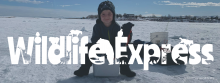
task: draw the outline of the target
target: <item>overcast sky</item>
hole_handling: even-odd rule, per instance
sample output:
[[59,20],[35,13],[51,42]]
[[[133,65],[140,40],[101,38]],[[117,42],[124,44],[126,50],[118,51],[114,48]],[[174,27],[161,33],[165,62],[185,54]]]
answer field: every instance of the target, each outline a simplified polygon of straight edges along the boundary
[[[97,14],[97,10],[98,6],[103,0],[0,0],[0,16],[9,16],[40,17],[85,17],[92,14],[94,15]],[[214,16],[219,15],[220,17],[220,0],[171,0],[167,1],[155,0],[109,0],[112,1],[116,8],[116,10],[115,10],[117,14],[125,14],[123,13],[132,14],[146,16],[152,16],[150,15],[154,14],[157,16],[162,16],[160,15],[166,16],[169,14],[173,16],[191,15],[194,16]]]

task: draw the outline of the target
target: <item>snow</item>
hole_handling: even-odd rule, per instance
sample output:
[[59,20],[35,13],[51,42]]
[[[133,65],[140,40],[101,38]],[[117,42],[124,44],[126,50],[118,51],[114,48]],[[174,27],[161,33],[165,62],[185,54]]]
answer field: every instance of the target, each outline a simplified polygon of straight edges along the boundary
[[[48,61],[48,65],[35,65],[35,52],[33,51],[33,55],[31,60],[31,64],[25,65],[23,63],[21,57],[18,65],[12,65],[10,60],[8,44],[7,37],[14,37],[14,42],[16,47],[17,43],[18,37],[24,37],[25,43],[27,47],[28,37],[35,37],[36,32],[39,32],[41,36],[56,37],[69,35],[71,29],[84,31],[82,36],[88,36],[90,41],[92,34],[93,27],[96,21],[95,20],[81,19],[64,19],[44,18],[16,17],[14,18],[0,18],[0,31],[1,35],[0,40],[0,83],[116,83],[114,82],[121,83],[174,83],[178,82],[187,83],[220,83],[220,55],[219,57],[220,49],[220,23],[192,23],[170,22],[168,25],[167,32],[169,32],[169,37],[168,42],[173,46],[180,42],[179,37],[184,37],[190,40],[193,40],[195,44],[200,44],[202,48],[203,44],[213,44],[213,52],[210,53],[214,56],[214,61],[209,65],[200,64],[196,65],[190,65],[190,64],[178,66],[167,66],[153,65],[149,65],[149,70],[143,70],[143,65],[138,65],[135,60],[135,64],[131,65],[130,67],[133,71],[137,73],[137,76],[131,78],[121,75],[114,77],[93,77],[93,67],[90,68],[90,73],[88,76],[80,77],[73,75],[73,72],[79,68],[81,64],[65,64],[53,65]],[[135,25],[133,28],[133,37],[132,41],[139,39],[146,41],[150,41],[150,33],[155,32],[161,32],[166,30],[167,22],[136,21],[130,21]],[[118,21],[119,25],[129,22],[127,21]],[[198,53],[202,58],[206,58],[202,53]],[[52,44],[48,43],[48,47]]]

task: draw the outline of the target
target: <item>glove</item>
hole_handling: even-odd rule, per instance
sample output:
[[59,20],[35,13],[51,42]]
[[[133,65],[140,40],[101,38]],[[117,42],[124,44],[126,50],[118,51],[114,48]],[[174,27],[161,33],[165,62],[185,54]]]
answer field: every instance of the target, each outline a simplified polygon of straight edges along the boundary
[[123,36],[128,36],[131,30],[131,28],[135,25],[129,22],[125,24],[123,24],[121,28],[123,29]]

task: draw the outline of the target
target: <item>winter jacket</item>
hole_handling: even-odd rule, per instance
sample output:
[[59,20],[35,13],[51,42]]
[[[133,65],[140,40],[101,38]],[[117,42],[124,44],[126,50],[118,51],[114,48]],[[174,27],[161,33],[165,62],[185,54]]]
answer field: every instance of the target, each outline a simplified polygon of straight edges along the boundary
[[91,41],[94,45],[100,38],[104,39],[109,40],[113,48],[114,48],[115,44],[115,38],[117,35],[118,31],[120,31],[120,25],[116,22],[112,22],[112,24],[108,27],[107,27],[103,24],[104,23],[99,20],[97,20],[96,23],[93,28],[93,32],[91,40]]

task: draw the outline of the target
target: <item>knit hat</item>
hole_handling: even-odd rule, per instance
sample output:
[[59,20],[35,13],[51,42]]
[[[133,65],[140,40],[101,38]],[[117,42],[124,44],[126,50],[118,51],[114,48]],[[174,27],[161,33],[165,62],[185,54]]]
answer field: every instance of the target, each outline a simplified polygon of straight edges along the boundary
[[110,10],[113,14],[113,22],[115,22],[115,7],[111,1],[103,1],[103,2],[99,4],[98,11],[98,19],[99,21],[101,17],[100,16],[101,12],[105,10]]

